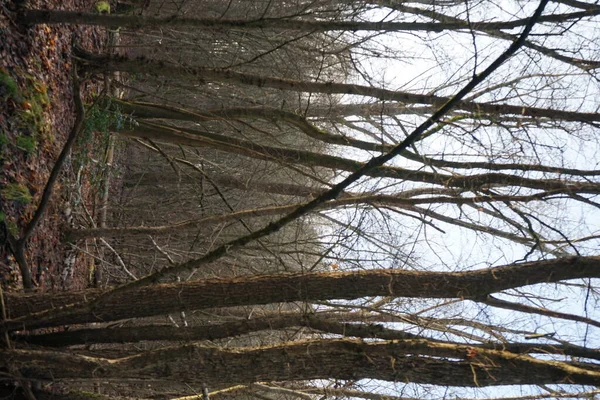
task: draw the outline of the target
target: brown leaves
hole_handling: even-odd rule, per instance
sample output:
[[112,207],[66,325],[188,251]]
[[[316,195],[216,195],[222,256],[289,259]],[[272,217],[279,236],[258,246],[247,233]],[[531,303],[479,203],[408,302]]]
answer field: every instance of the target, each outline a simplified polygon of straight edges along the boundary
[[[97,45],[105,43],[105,35],[100,28],[48,25],[34,25],[20,31],[9,27],[3,33],[0,48],[0,71],[14,80],[18,87],[18,96],[10,96],[4,100],[0,92],[0,130],[5,137],[6,143],[3,147],[3,160],[0,164],[0,189],[10,184],[21,185],[29,190],[33,198],[29,205],[0,199],[0,207],[15,233],[30,221],[46,183],[49,172],[73,124],[74,116],[71,83],[71,44],[74,34],[81,46],[91,51],[102,51]],[[50,265],[61,265],[65,256],[60,237],[64,221],[57,216],[61,201],[66,197],[58,184],[50,204],[50,210],[30,239],[26,253],[32,271],[38,271],[42,267],[49,267],[48,276],[37,277],[51,286],[60,280],[53,275],[61,276]],[[9,253],[0,249],[0,280],[8,281],[13,263],[9,262]],[[91,7],[93,0],[65,0],[60,2],[60,8],[77,10]],[[30,138],[38,143],[29,153],[24,151],[16,145],[17,137]],[[98,85],[92,84],[84,92],[96,91]],[[83,278],[75,285],[82,288],[85,284],[85,273]],[[90,196],[87,192],[84,187],[83,196]],[[0,19],[5,9],[0,8]],[[70,179],[68,173],[63,179]]]
[[466,351],[466,358],[470,359],[476,357],[478,354],[478,352],[476,348],[469,347]]

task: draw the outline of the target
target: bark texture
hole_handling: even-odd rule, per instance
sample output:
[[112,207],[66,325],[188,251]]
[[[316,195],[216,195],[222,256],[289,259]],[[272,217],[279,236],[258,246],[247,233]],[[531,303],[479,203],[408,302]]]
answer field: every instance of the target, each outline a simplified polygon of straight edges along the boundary
[[[349,146],[369,151],[387,152],[394,148],[392,144],[369,142],[330,133],[316,126],[303,116],[288,111],[265,107],[258,107],[217,109],[200,112],[195,112],[171,106],[142,102],[129,102],[116,99],[112,101],[118,105],[120,110],[136,118],[157,119],[168,119],[197,122],[203,122],[208,120],[237,119],[260,119],[270,121],[282,121],[294,126],[311,138],[330,144]],[[464,169],[484,169],[496,171],[506,170],[535,171],[582,176],[593,176],[600,175],[600,170],[584,170],[535,164],[461,161],[450,161],[431,158],[405,150],[400,154],[405,158],[431,166]],[[385,105],[391,115],[410,112],[417,113],[411,108],[392,103]],[[364,106],[364,110],[357,110],[354,115],[369,115],[368,106],[374,109],[376,105],[359,105],[349,104],[336,107],[356,107]],[[429,109],[429,113],[434,111]]]
[[[156,17],[141,15],[114,15],[87,13],[72,11],[46,10],[23,10],[19,16],[22,21],[28,23],[36,23],[55,24],[62,23],[96,25],[111,27],[150,28],[163,27],[190,27],[200,29],[260,29],[293,30],[316,32],[339,31],[413,31],[440,32],[446,30],[471,29],[485,30],[500,29],[511,29],[524,26],[529,22],[528,18],[510,21],[494,22],[383,22],[355,21],[318,21],[309,19],[267,18],[254,20],[234,19],[220,19],[169,17]],[[570,13],[543,16],[538,19],[539,22],[563,22],[590,16],[598,15],[600,11],[592,9]]]
[[[144,123],[138,127],[118,132],[123,136],[155,140],[194,147],[210,147],[252,158],[281,163],[298,164],[313,167],[321,167],[351,172],[355,172],[367,165],[361,162],[341,157],[307,151],[261,145],[248,141],[197,130],[171,127],[157,124]],[[379,166],[366,171],[365,176],[381,178],[399,179],[473,191],[477,191],[492,186],[513,186],[541,190],[550,190],[556,193],[600,193],[600,183],[557,179],[536,179],[503,173],[489,173],[473,175],[451,175],[387,166]]]
[[[283,206],[276,206],[236,211],[231,213],[178,222],[170,225],[156,226],[143,226],[91,228],[87,229],[71,230],[67,236],[67,240],[74,241],[89,238],[110,236],[115,237],[150,235],[157,235],[181,231],[188,229],[199,229],[214,224],[230,221],[234,221],[244,218],[249,218],[279,215],[293,211],[304,203],[299,203]],[[528,196],[493,196],[449,197],[445,196],[410,199],[401,195],[399,196],[380,194],[367,194],[354,197],[346,196],[338,200],[334,200],[317,207],[315,211],[329,210],[341,207],[359,205],[383,205],[411,209],[415,209],[411,206],[423,204],[454,204],[458,205],[513,201],[525,202],[541,200],[551,195],[557,195],[556,191],[542,192]]]
[[[263,330],[277,330],[295,327],[305,327],[327,333],[331,333],[347,337],[355,337],[369,339],[399,340],[414,339],[427,339],[421,336],[407,332],[387,328],[380,324],[366,322],[370,317],[358,313],[331,313],[323,315],[285,313],[281,315],[266,316],[219,324],[180,328],[169,325],[150,325],[107,329],[103,328],[81,329],[35,335],[17,335],[13,337],[15,342],[54,347],[62,347],[87,344],[110,343],[130,343],[142,341],[194,341],[215,340],[239,336]],[[548,354],[565,355],[600,360],[600,350],[569,344],[511,343],[492,342],[469,345],[474,349],[502,350],[517,354]],[[458,346],[465,344],[428,339],[431,342],[453,344]],[[354,318],[358,323],[342,322],[348,318]],[[373,314],[371,317],[382,317]]]
[[[68,324],[117,320],[127,318],[150,316],[188,310],[284,302],[341,299],[354,299],[370,296],[383,296],[425,298],[459,298],[485,301],[487,294],[538,283],[553,282],[570,279],[600,277],[600,257],[570,257],[557,259],[516,264],[465,272],[424,272],[397,270],[374,270],[353,272],[271,275],[160,284],[110,291],[99,297],[93,302],[35,314],[14,320],[4,321],[0,324],[2,332]],[[7,295],[8,305],[18,299]]]
[[306,380],[327,378],[353,380],[366,378],[440,385],[473,387],[518,384],[555,384],[566,383],[586,385],[600,385],[600,372],[585,369],[563,362],[539,360],[529,357],[496,350],[478,350],[475,355],[468,346],[437,343],[424,340],[391,341],[372,343],[346,339],[331,339],[310,341],[257,348],[236,349],[223,349],[191,345],[158,350],[113,360],[48,351],[22,350],[7,350],[0,352],[0,368],[10,364],[21,372],[24,377],[38,379],[176,379],[180,382],[203,382],[208,385],[246,383],[265,381]]
[[[300,81],[283,78],[242,73],[231,70],[168,64],[160,61],[153,61],[144,57],[128,58],[121,56],[111,58],[79,54],[88,60],[88,67],[93,71],[118,71],[134,73],[146,73],[158,76],[168,76],[200,83],[205,83],[210,81],[277,89],[288,91],[320,93],[327,94],[348,94],[372,97],[381,100],[402,102],[408,104],[424,104],[439,107],[450,101],[449,97],[398,91],[367,86],[328,82],[316,82]],[[583,113],[579,112],[504,104],[495,104],[463,100],[456,102],[456,109],[468,111],[476,115],[483,114],[508,114],[535,117],[542,117],[559,120],[586,122],[600,122],[600,115],[593,113]]]

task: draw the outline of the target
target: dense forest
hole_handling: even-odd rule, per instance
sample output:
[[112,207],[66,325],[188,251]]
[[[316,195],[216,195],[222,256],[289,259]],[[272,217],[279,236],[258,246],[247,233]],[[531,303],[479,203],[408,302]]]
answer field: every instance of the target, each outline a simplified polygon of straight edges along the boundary
[[[460,0],[230,0],[142,0],[83,2],[60,5],[42,1],[4,2],[2,16],[3,54],[11,53],[22,36],[33,51],[38,35],[47,35],[44,52],[60,41],[63,50],[36,63],[2,64],[1,79],[4,177],[0,184],[4,249],[0,272],[19,271],[2,280],[1,306],[0,393],[5,398],[107,399],[368,399],[373,400],[594,398],[600,394],[600,317],[598,313],[600,266],[600,152],[599,129],[600,5],[578,0],[483,2]],[[60,99],[52,84],[27,91],[25,75],[60,70],[72,95]],[[52,129],[33,129],[54,113],[53,121],[67,121],[69,133],[49,139]],[[46,166],[35,187],[9,171]],[[61,101],[68,105],[66,118],[56,113]],[[44,266],[43,254],[54,254],[51,267]]]

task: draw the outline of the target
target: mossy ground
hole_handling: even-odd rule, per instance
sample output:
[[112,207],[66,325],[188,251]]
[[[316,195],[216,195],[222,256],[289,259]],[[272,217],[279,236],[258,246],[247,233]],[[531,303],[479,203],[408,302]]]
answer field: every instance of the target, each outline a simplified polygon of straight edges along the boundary
[[[75,27],[42,25],[22,26],[14,19],[8,8],[0,7],[0,114],[0,233],[0,281],[7,290],[20,288],[18,269],[3,231],[18,238],[31,219],[38,205],[53,166],[73,126],[75,116],[72,80],[74,61],[72,57],[72,47],[75,42],[89,52],[102,53],[107,40],[106,31],[97,27],[79,26]],[[67,250],[62,241],[63,232],[67,228],[64,209],[71,203],[75,194],[93,215],[92,198],[96,195],[87,181],[86,171],[74,171],[72,160],[68,160],[54,189],[48,209],[27,244],[26,255],[37,290],[80,288],[86,287],[89,264],[85,256],[78,257],[75,272],[67,283],[61,281]],[[89,144],[72,152],[82,159],[101,159],[102,147],[93,141]],[[60,8],[67,10],[92,10],[95,0],[66,0],[60,2]],[[83,102],[93,102],[92,94],[100,93],[101,83],[89,80],[82,83]],[[28,5],[33,8],[55,8],[56,4],[47,0],[30,0]]]

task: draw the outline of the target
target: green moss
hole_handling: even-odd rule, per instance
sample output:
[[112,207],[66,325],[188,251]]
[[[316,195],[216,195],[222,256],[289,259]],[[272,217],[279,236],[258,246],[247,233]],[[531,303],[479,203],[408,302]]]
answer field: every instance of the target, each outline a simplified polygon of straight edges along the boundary
[[37,141],[35,138],[28,136],[19,136],[17,137],[16,138],[16,147],[23,151],[27,153],[31,153],[36,150],[37,146]]
[[7,230],[11,233],[12,236],[18,237],[19,235],[19,230],[15,222],[9,219],[4,212],[0,212],[0,224],[4,224],[5,225]]
[[25,101],[22,102],[22,110],[20,113],[22,119],[38,132],[42,129],[43,123],[43,115],[44,109],[50,105],[46,87],[31,77],[27,77],[27,81],[28,85],[24,93]]
[[20,97],[20,94],[17,83],[7,73],[0,69],[0,96],[7,98],[11,98],[16,99]]
[[16,71],[23,79],[23,84],[21,88],[17,83],[4,69],[0,68],[0,102],[10,100],[14,105],[14,112],[8,116],[17,136],[9,135],[4,132],[0,132],[0,160],[4,155],[5,146],[10,143],[27,154],[34,152],[37,148],[40,141],[49,142],[53,140],[49,124],[45,120],[44,112],[50,105],[47,87],[32,76],[21,71]]
[[95,4],[96,11],[101,14],[110,14],[110,10],[111,10],[109,2],[105,1],[97,1]]
[[5,222],[5,223],[8,230],[11,234],[11,235],[15,237],[19,237],[19,229],[16,224],[15,222],[9,220]]
[[40,140],[52,141],[51,131],[44,117],[44,112],[50,105],[50,99],[49,99],[46,86],[41,83],[31,76],[25,75],[27,85],[23,90],[19,108],[15,115],[17,129],[21,136],[16,136],[15,143],[16,147],[28,153],[35,150]]
[[9,200],[15,201],[22,204],[27,204],[32,201],[32,197],[28,189],[24,186],[20,184],[11,183],[1,190],[0,193],[4,199]]

